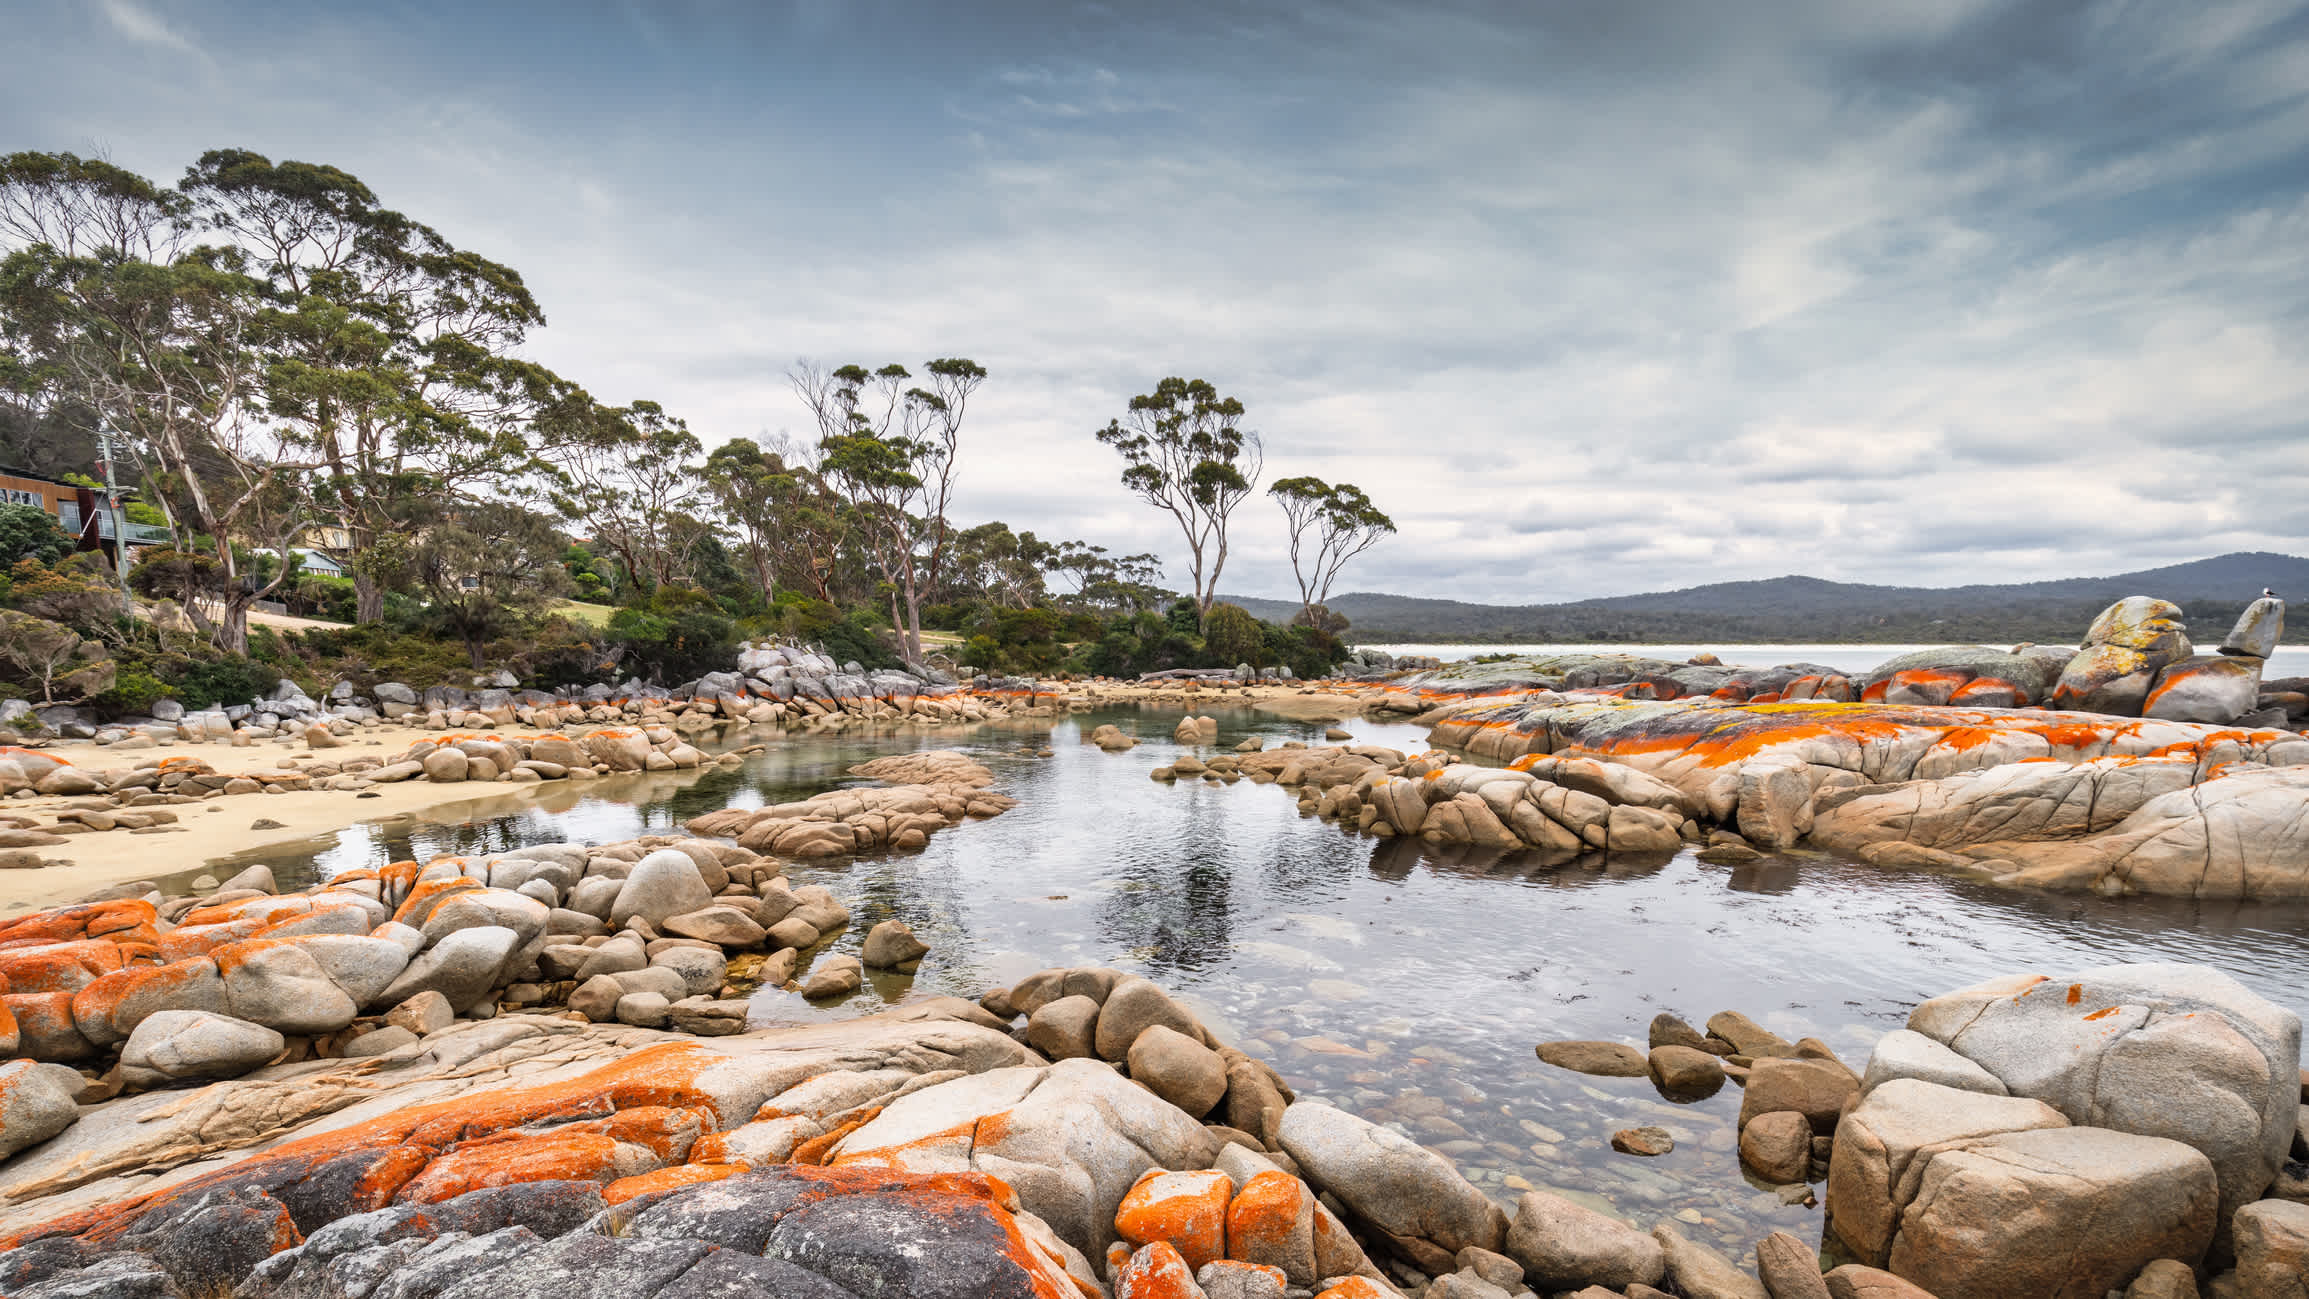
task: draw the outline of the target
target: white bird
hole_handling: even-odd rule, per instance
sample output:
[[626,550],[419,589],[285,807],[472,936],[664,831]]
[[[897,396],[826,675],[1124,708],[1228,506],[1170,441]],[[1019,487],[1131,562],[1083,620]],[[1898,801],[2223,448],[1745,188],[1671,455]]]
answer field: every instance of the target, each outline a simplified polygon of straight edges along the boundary
[[2273,599],[2278,598],[2272,589],[2265,587],[2261,594],[2263,598]]

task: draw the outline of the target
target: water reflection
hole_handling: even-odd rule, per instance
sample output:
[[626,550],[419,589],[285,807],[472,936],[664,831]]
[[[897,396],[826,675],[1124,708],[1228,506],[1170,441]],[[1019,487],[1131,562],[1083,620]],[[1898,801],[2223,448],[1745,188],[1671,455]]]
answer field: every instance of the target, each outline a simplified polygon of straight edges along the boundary
[[[827,885],[853,910],[854,925],[818,952],[854,951],[873,922],[901,917],[932,947],[917,976],[876,975],[849,1003],[822,1009],[772,989],[756,998],[759,1023],[856,1015],[912,997],[977,994],[1048,965],[1097,963],[1137,970],[1164,983],[1309,1093],[1342,1103],[1445,1151],[1502,1200],[1529,1186],[1552,1187],[1648,1221],[1672,1215],[1737,1256],[1767,1230],[1817,1236],[1817,1215],[1743,1179],[1732,1148],[1738,1089],[1687,1104],[1666,1100],[1641,1081],[1578,1078],[1537,1064],[1530,1047],[1552,1037],[1636,1040],[1660,1009],[1697,1021],[1736,1008],[1788,1038],[1817,1034],[1853,1063],[1918,1000],[1998,973],[2136,960],[2209,961],[2295,1011],[2309,1011],[2309,911],[2255,904],[2040,896],[1815,857],[1773,858],[1728,869],[1694,860],[1541,862],[1530,856],[1360,837],[1298,813],[1292,791],[1248,782],[1157,784],[1147,772],[1173,759],[1176,712],[1118,711],[948,735],[731,736],[725,743],[770,742],[741,767],[557,790],[552,804],[349,831],[316,851],[262,854],[286,879],[441,852],[486,853],[525,843],[667,832],[702,810],[789,800],[846,782],[845,767],[897,747],[966,747],[988,764],[1018,809],[934,836],[921,852],[792,868],[796,883]],[[1221,720],[1220,750],[1246,737],[1317,740],[1322,726],[1205,708]],[[1668,1127],[1679,1148],[1650,1161],[1609,1151],[1609,1132],[1646,1122]],[[1354,721],[1358,738],[1413,751],[1426,747],[1420,729]],[[1105,721],[1141,738],[1140,749],[1107,755],[1081,738]]]

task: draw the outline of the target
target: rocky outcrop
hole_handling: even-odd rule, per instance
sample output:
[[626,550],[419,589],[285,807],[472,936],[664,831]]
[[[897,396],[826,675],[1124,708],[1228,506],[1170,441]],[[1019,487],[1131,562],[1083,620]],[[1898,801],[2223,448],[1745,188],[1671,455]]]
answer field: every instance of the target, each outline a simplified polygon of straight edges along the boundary
[[2041,887],[2208,897],[2309,897],[2309,847],[2293,814],[2309,784],[2309,739],[2293,732],[2086,715],[1857,704],[1743,705],[1568,700],[1543,694],[1467,707],[1436,723],[1433,740],[1538,772],[1547,762],[1586,761],[1651,777],[1695,817],[1733,827],[1762,848],[1802,842],[1892,864],[1938,863]]
[[932,751],[877,759],[853,768],[852,774],[871,779],[895,779],[909,782],[886,787],[832,790],[804,800],[755,809],[736,808],[705,814],[686,823],[691,834],[733,839],[743,848],[787,858],[812,858],[886,850],[909,850],[925,846],[930,835],[970,819],[993,817],[1017,805],[1014,800],[986,789],[993,777],[983,765],[952,751]]
[[1307,747],[1293,742],[1280,748],[1213,760],[1256,781],[1297,788],[1302,810],[1380,837],[1416,837],[1425,841],[1505,851],[1536,851],[1552,861],[1610,854],[1666,856],[1681,847],[1689,820],[1678,791],[1627,766],[1572,758],[1540,758],[1505,769],[1463,764],[1447,753],[1410,757],[1380,746]]
[[[218,1086],[166,1117],[135,1112],[128,1100],[94,1108],[71,1146],[12,1163],[0,1190],[9,1227],[0,1269],[11,1293],[37,1282],[161,1274],[183,1294],[232,1291],[254,1296],[331,1294],[351,1276],[439,1276],[473,1294],[693,1294],[705,1289],[841,1296],[1077,1295],[1089,1272],[1001,1184],[982,1178],[820,1168],[816,1159],[755,1159],[733,1137],[770,1114],[807,1109],[849,1079],[848,1096],[869,1107],[920,1079],[1000,1068],[1030,1057],[997,1032],[963,1023],[873,1021],[738,1040],[710,1049],[645,1032],[518,1016],[451,1029],[383,1075],[369,1060],[293,1065]],[[223,1164],[158,1191],[146,1191],[150,1173],[194,1158]],[[330,1129],[279,1143],[280,1136],[333,1112]]]
[[[1820,665],[1790,664],[1769,668],[1729,668],[1704,655],[1682,664],[1613,654],[1573,654],[1447,665],[1391,680],[1371,707],[1398,712],[1456,711],[1474,700],[1549,698],[1547,702],[1602,698],[1730,703],[1867,702],[1903,707],[2022,708],[2037,706],[2131,717],[2234,724],[2268,706],[2259,696],[2263,663],[2282,636],[2283,602],[2268,597],[2250,606],[2216,655],[2194,656],[2177,605],[2140,595],[2113,604],[2092,621],[2080,650],[2024,645],[2006,651],[1980,646],[1939,647],[1902,654],[1852,678]],[[2308,697],[2288,713],[2309,716]]]

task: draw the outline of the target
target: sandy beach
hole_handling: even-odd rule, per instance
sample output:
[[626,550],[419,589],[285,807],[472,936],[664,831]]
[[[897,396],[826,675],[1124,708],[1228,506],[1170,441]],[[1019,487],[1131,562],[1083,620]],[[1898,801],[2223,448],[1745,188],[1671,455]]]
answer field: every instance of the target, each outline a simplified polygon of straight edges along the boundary
[[[610,780],[602,779],[537,783],[405,781],[359,793],[318,789],[220,797],[168,808],[179,816],[175,825],[154,834],[115,830],[74,835],[69,843],[41,850],[52,863],[40,869],[0,872],[0,916],[63,903],[110,885],[182,874],[248,850],[316,839],[357,823],[416,816],[440,823],[456,823],[559,802],[574,803],[584,790],[609,788]],[[335,749],[309,750],[302,741],[235,747],[227,742],[179,743],[156,749],[126,750],[65,743],[43,751],[93,773],[127,770],[155,757],[199,759],[227,775],[283,767],[350,757],[397,755],[419,738],[440,734],[417,727],[386,726],[348,736]],[[56,813],[86,798],[41,797],[7,801],[5,811],[50,821]]]

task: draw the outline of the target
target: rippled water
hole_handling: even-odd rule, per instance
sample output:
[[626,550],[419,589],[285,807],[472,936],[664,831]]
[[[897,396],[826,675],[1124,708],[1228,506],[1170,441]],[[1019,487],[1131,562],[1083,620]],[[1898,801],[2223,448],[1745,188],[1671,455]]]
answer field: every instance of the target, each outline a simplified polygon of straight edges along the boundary
[[[681,819],[722,806],[782,801],[846,782],[847,765],[899,747],[962,747],[986,761],[1018,809],[938,834],[921,853],[791,869],[795,882],[826,884],[850,905],[856,923],[820,951],[855,951],[870,925],[901,917],[933,948],[916,977],[876,975],[850,1003],[821,1009],[774,989],[756,996],[756,1019],[765,1025],[859,1014],[914,996],[979,993],[1049,965],[1108,964],[1143,972],[1199,1007],[1222,1033],[1272,1061],[1301,1090],[1392,1123],[1446,1153],[1504,1201],[1528,1184],[1593,1198],[1645,1223],[1676,1215],[1738,1256],[1773,1227],[1817,1239],[1818,1214],[1743,1180],[1733,1146],[1738,1089],[1693,1104],[1670,1104],[1642,1080],[1589,1079],[1541,1066],[1531,1048],[1546,1038],[1607,1037],[1641,1044],[1649,1018],[1664,1009],[1698,1023],[1717,1010],[1740,1009],[1788,1038],[1817,1034],[1856,1066],[1915,1001],[1997,973],[2140,960],[2208,961],[2297,1012],[2309,1015],[2309,908],[2040,896],[1813,857],[1785,857],[1731,869],[1682,857],[1655,867],[1537,869],[1527,862],[1354,836],[1296,811],[1293,793],[1271,784],[1153,783],[1146,772],[1172,758],[1176,711],[1085,713],[1056,725],[988,727],[947,736],[729,737],[770,744],[742,767],[557,791],[558,803],[448,826],[411,821],[348,830],[321,851],[261,854],[289,882],[356,866],[564,839],[603,841],[675,829]],[[1317,741],[1322,728],[1243,711],[1217,711],[1223,747],[1249,736]],[[1609,1133],[1648,1122],[1668,1127],[1679,1148],[1656,1160],[1612,1153]],[[1423,729],[1362,721],[1348,724],[1364,740],[1424,749]],[[1106,755],[1080,738],[1109,720],[1147,741],[1129,753]]]

